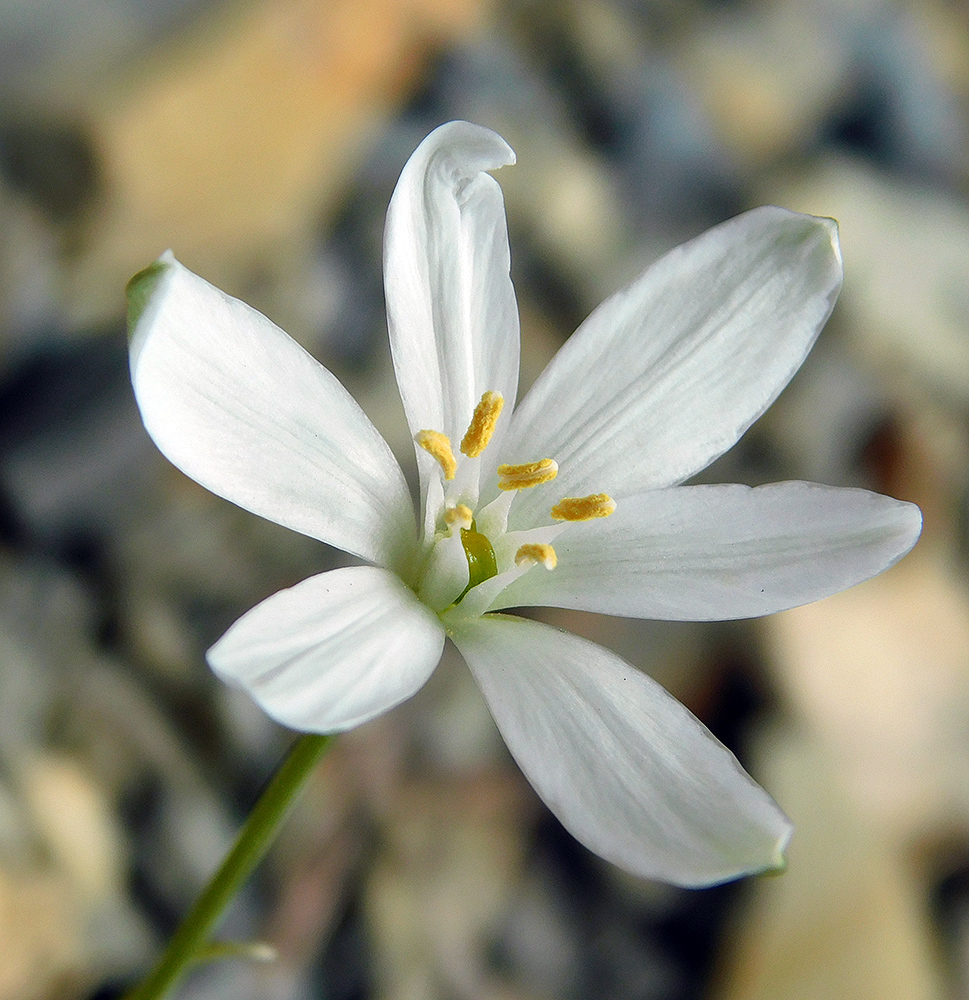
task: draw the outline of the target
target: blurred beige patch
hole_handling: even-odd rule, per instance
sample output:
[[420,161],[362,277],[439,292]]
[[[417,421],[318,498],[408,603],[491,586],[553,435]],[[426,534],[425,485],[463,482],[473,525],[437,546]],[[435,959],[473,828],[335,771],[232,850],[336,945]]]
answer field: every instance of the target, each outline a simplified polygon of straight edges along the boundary
[[813,130],[836,95],[846,70],[845,55],[821,19],[815,6],[788,2],[777,2],[748,10],[746,17],[711,21],[706,30],[687,36],[679,58],[684,73],[696,84],[698,95],[716,131],[740,162],[756,166],[797,149],[807,133]]
[[946,996],[936,956],[936,944],[923,907],[918,875],[886,840],[876,817],[866,812],[843,778],[840,759],[815,739],[790,733],[770,746],[769,758],[758,774],[797,822],[786,873],[757,880],[755,898],[724,949],[725,965],[718,984],[709,994],[721,1000],[939,1000]]
[[125,929],[131,918],[122,907],[124,851],[114,815],[102,789],[70,757],[44,752],[28,759],[17,768],[21,807],[6,819],[19,821],[19,837],[8,838],[0,865],[0,1000],[65,1000],[86,995],[100,976],[125,969],[129,952],[138,952],[138,927]]
[[877,374],[897,395],[905,391],[919,408],[934,398],[949,406],[965,407],[969,397],[969,213],[964,200],[948,193],[899,181],[851,159],[829,158],[795,181],[770,184],[765,196],[795,210],[834,217],[838,220],[845,265],[845,284],[838,308],[849,349],[861,365]]
[[955,498],[952,462],[963,452],[922,415],[900,421],[897,492],[924,500],[925,531],[915,550],[890,571],[847,592],[764,620],[766,647],[773,675],[792,720],[763,744],[759,776],[796,823],[787,873],[777,879],[758,881],[753,904],[735,938],[736,950],[724,967],[726,1000],[821,1000],[832,996],[869,1000],[931,1000],[951,994],[939,958],[941,944],[929,918],[928,895],[950,845],[969,841],[969,590],[951,556]]
[[48,752],[32,760],[24,767],[22,777],[23,795],[37,833],[43,840],[55,866],[72,881],[81,895],[92,901],[121,894],[123,888],[125,857],[113,809],[102,791],[73,760]]
[[294,255],[304,248],[326,205],[345,181],[369,133],[414,84],[429,48],[472,29],[484,6],[483,0],[336,0],[265,0],[229,10],[171,45],[111,92],[90,114],[108,181],[109,196],[87,242],[91,249],[73,274],[71,298],[78,323],[117,314],[120,291],[128,277],[169,246],[190,266],[231,287],[268,257]]
[[457,780],[413,781],[401,787],[383,833],[386,841],[367,880],[365,907],[374,950],[377,996],[397,1000],[431,1000],[446,997],[480,1000],[513,1000],[514,992],[487,966],[487,944],[509,904],[521,876],[528,840],[525,835],[536,805],[520,776],[482,770],[475,775],[462,774]]
[[58,875],[33,872],[11,873],[0,867],[0,940],[4,943],[0,958],[0,1000],[52,1000],[56,997],[68,998],[82,995],[85,976],[78,973],[84,967],[83,950],[78,933],[77,915],[73,899]]

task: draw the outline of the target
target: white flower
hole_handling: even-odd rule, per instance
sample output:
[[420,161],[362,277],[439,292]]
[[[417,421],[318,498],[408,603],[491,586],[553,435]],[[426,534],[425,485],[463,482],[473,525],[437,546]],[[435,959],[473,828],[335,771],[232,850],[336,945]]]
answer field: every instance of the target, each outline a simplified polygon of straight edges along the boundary
[[419,462],[422,517],[417,525],[405,478],[388,446],[340,383],[268,319],[192,274],[167,253],[129,285],[132,382],[145,425],[162,452],[189,477],[246,509],[354,554],[369,564],[322,573],[267,599],[240,619],[207,654],[221,678],[243,687],[275,720],[301,731],[332,732],[358,725],[407,699],[426,682],[450,636],[477,679],[508,746],[536,790],[568,829],[593,851],[635,874],[689,885],[705,885],[781,864],[792,826],[776,805],[699,722],[657,684],[604,648],[536,622],[494,613],[515,606],[549,605],[644,618],[706,620],[754,617],[808,602],[853,585],[889,567],[913,545],[921,528],[918,508],[876,494],[795,482],[760,487],[679,485],[733,445],[793,377],[833,307],[842,279],[835,223],[770,207],[748,212],[670,253],[596,310],[563,348],[516,410],[519,334],[502,197],[490,170],[515,161],[511,148],[490,130],[457,121],[433,131],[407,162],[389,207],[385,241],[385,282],[393,362]]

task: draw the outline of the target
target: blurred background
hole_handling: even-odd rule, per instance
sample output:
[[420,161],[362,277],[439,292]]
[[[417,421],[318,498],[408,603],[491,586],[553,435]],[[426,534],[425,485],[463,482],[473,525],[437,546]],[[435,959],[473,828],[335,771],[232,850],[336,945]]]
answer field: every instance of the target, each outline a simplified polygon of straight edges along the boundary
[[219,963],[204,968],[183,987],[182,998],[296,1000],[721,1000],[969,998],[969,594],[966,575],[969,410],[969,5],[951,0],[0,0],[0,1000],[111,1000],[138,977],[189,906],[293,737],[208,673],[203,652],[239,614],[275,590],[335,564],[336,553],[215,499],[164,462],[141,428],[128,383],[122,300],[125,281],[169,246],[196,272],[267,313],[342,378],[410,470],[414,463],[391,371],[380,287],[384,210],[404,159],[435,125],[461,117],[498,129],[518,152],[518,165],[501,170],[523,326],[523,388],[593,306],[667,249],[739,211],[768,202],[839,219],[847,286],[816,351],[779,402],[703,479],[754,483],[792,477],[876,488],[922,505],[926,530],[916,551],[891,572],[846,594],[765,621],[699,625],[631,622],[559,612],[546,617],[616,650],[670,688],[728,743],[798,824],[786,874],[705,891],[682,891],[629,878],[579,847],[546,812],[510,761],[467,671],[454,654],[412,702],[337,741],[263,868],[227,916],[225,935],[269,941],[280,953],[275,964]]

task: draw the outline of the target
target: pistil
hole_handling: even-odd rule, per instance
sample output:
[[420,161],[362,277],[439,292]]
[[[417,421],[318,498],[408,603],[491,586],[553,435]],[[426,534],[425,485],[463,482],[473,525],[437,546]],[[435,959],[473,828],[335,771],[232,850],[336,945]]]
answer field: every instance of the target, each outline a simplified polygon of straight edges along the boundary
[[[539,563],[550,572],[558,566],[557,552],[549,542],[527,539],[553,538],[564,528],[549,526],[506,534],[509,510],[516,492],[550,482],[557,477],[558,465],[552,457],[520,464],[500,464],[497,469],[499,496],[477,511],[479,462],[461,462],[460,470],[448,436],[430,428],[417,433],[414,440],[437,461],[447,482],[459,478],[439,498],[445,504],[441,520],[434,522],[435,541],[420,590],[421,597],[436,608],[446,608],[449,614],[461,607],[468,614],[482,614],[499,590]],[[500,393],[488,391],[481,396],[459,448],[470,461],[479,458],[491,441],[505,402]],[[587,521],[612,515],[617,504],[605,493],[581,497],[565,497],[551,509],[551,519],[568,522]],[[467,564],[467,578],[463,573],[462,562]]]
[[465,529],[471,529],[473,522],[473,513],[467,505],[458,503],[455,507],[447,508],[444,515],[445,522],[453,532],[456,528]]

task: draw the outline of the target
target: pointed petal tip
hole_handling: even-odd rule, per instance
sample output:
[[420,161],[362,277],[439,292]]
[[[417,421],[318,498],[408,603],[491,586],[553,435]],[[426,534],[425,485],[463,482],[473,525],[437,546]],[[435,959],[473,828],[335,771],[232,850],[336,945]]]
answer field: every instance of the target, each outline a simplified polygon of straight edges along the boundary
[[824,235],[821,249],[825,253],[830,255],[831,267],[837,278],[832,282],[833,290],[832,306],[840,290],[843,280],[843,260],[840,242],[840,231],[838,221],[830,217],[816,216],[807,216],[815,227],[823,231]]
[[785,853],[781,852],[775,863],[757,874],[762,877],[769,877],[774,878],[779,877],[785,874],[788,868],[788,859]]
[[838,221],[831,217],[814,217],[828,232],[832,250],[839,265],[843,267],[843,261],[840,242],[840,229]]
[[128,282],[126,286],[127,311],[126,316],[129,341],[133,338],[136,327],[144,314],[153,295],[174,260],[169,250],[151,264],[134,275]]
[[839,238],[839,225],[838,220],[832,217],[805,213],[775,205],[766,205],[750,210],[745,214],[750,216],[765,215],[770,215],[780,218],[786,216],[791,219],[799,219],[814,225],[823,227],[830,235],[833,241],[837,242]]
[[132,366],[140,353],[139,345],[145,336],[136,339],[138,328],[142,326],[149,309],[162,301],[164,293],[170,288],[171,282],[178,272],[186,270],[182,264],[176,259],[171,249],[167,249],[152,263],[131,277],[125,287],[127,305],[126,314],[127,333]]
[[763,827],[759,832],[763,838],[758,847],[747,852],[745,856],[737,859],[732,863],[725,858],[721,871],[714,874],[705,873],[692,876],[684,872],[679,878],[669,878],[671,882],[685,888],[698,889],[709,888],[750,877],[777,877],[783,875],[788,867],[787,851],[794,833],[794,824],[771,799],[775,811],[769,820],[776,820],[769,830]]
[[506,744],[540,797],[572,835],[597,855],[636,876],[692,888],[712,886],[782,866],[793,825],[774,801],[743,769],[734,756],[658,684],[610,652],[581,638],[521,619],[497,615],[462,624],[451,636],[479,683]]
[[818,222],[825,226],[831,235],[833,241],[838,242],[840,238],[840,230],[838,221],[835,218],[826,216],[815,216]]
[[838,221],[831,217],[789,212],[790,215],[797,217],[807,223],[810,229],[817,233],[817,237],[822,243],[821,249],[831,252],[838,271],[843,270],[843,262],[840,243],[840,231]]
[[516,154],[509,144],[496,132],[486,127],[461,120],[455,120],[439,126],[426,137],[415,152],[415,159],[423,149],[429,156],[441,151],[467,157],[479,170],[491,170],[516,163]]
[[767,877],[778,877],[786,873],[788,866],[787,852],[794,832],[794,825],[778,807],[777,813],[783,822],[783,826],[776,839],[770,861],[763,866],[739,873],[736,878],[748,876]]
[[884,549],[884,557],[880,565],[874,567],[863,579],[869,579],[892,567],[907,555],[914,547],[920,538],[923,525],[923,516],[921,510],[916,504],[876,493],[871,494],[880,509],[876,515],[885,532],[886,543]]
[[[785,216],[792,223],[801,223],[800,231],[804,238],[809,238],[809,234],[814,233],[828,245],[823,249],[830,249],[838,268],[842,268],[843,264],[840,242],[840,230],[838,221],[832,217],[812,215],[770,205],[751,210],[746,215],[753,218],[760,217],[766,221],[769,216],[774,225],[782,224]],[[822,230],[825,236],[819,236]]]
[[[639,494],[686,481],[735,444],[748,427],[765,412],[799,369],[832,311],[844,281],[835,221],[764,205],[724,222],[668,253],[594,310],[548,365],[514,413],[506,439],[506,461],[523,461],[529,452],[555,456],[563,471],[562,487],[575,497],[607,488],[611,496]],[[524,496],[511,517],[516,528],[536,512],[537,497]]]
[[788,864],[787,852],[794,832],[794,824],[782,813],[784,826],[776,841],[774,853],[771,864],[766,868],[762,874],[778,875],[782,874],[787,870]]
[[406,568],[416,543],[412,502],[406,482],[388,445],[341,383],[267,317],[223,292],[186,268],[168,251],[131,281],[129,363],[134,394],[145,428],[161,452],[184,473],[209,490],[251,512],[384,566]]
[[709,888],[749,877],[780,876],[788,869],[787,852],[795,830],[794,824],[772,798],[760,788],[737,764],[739,768],[750,783],[759,790],[768,807],[757,820],[752,819],[745,848],[738,840],[737,851],[732,857],[724,853],[720,871],[709,870],[692,875],[685,870],[678,878],[668,880],[685,888]]
[[896,501],[900,508],[900,519],[902,527],[903,548],[900,554],[899,559],[909,552],[915,545],[919,539],[923,528],[923,515],[921,510],[916,504],[905,501]]

